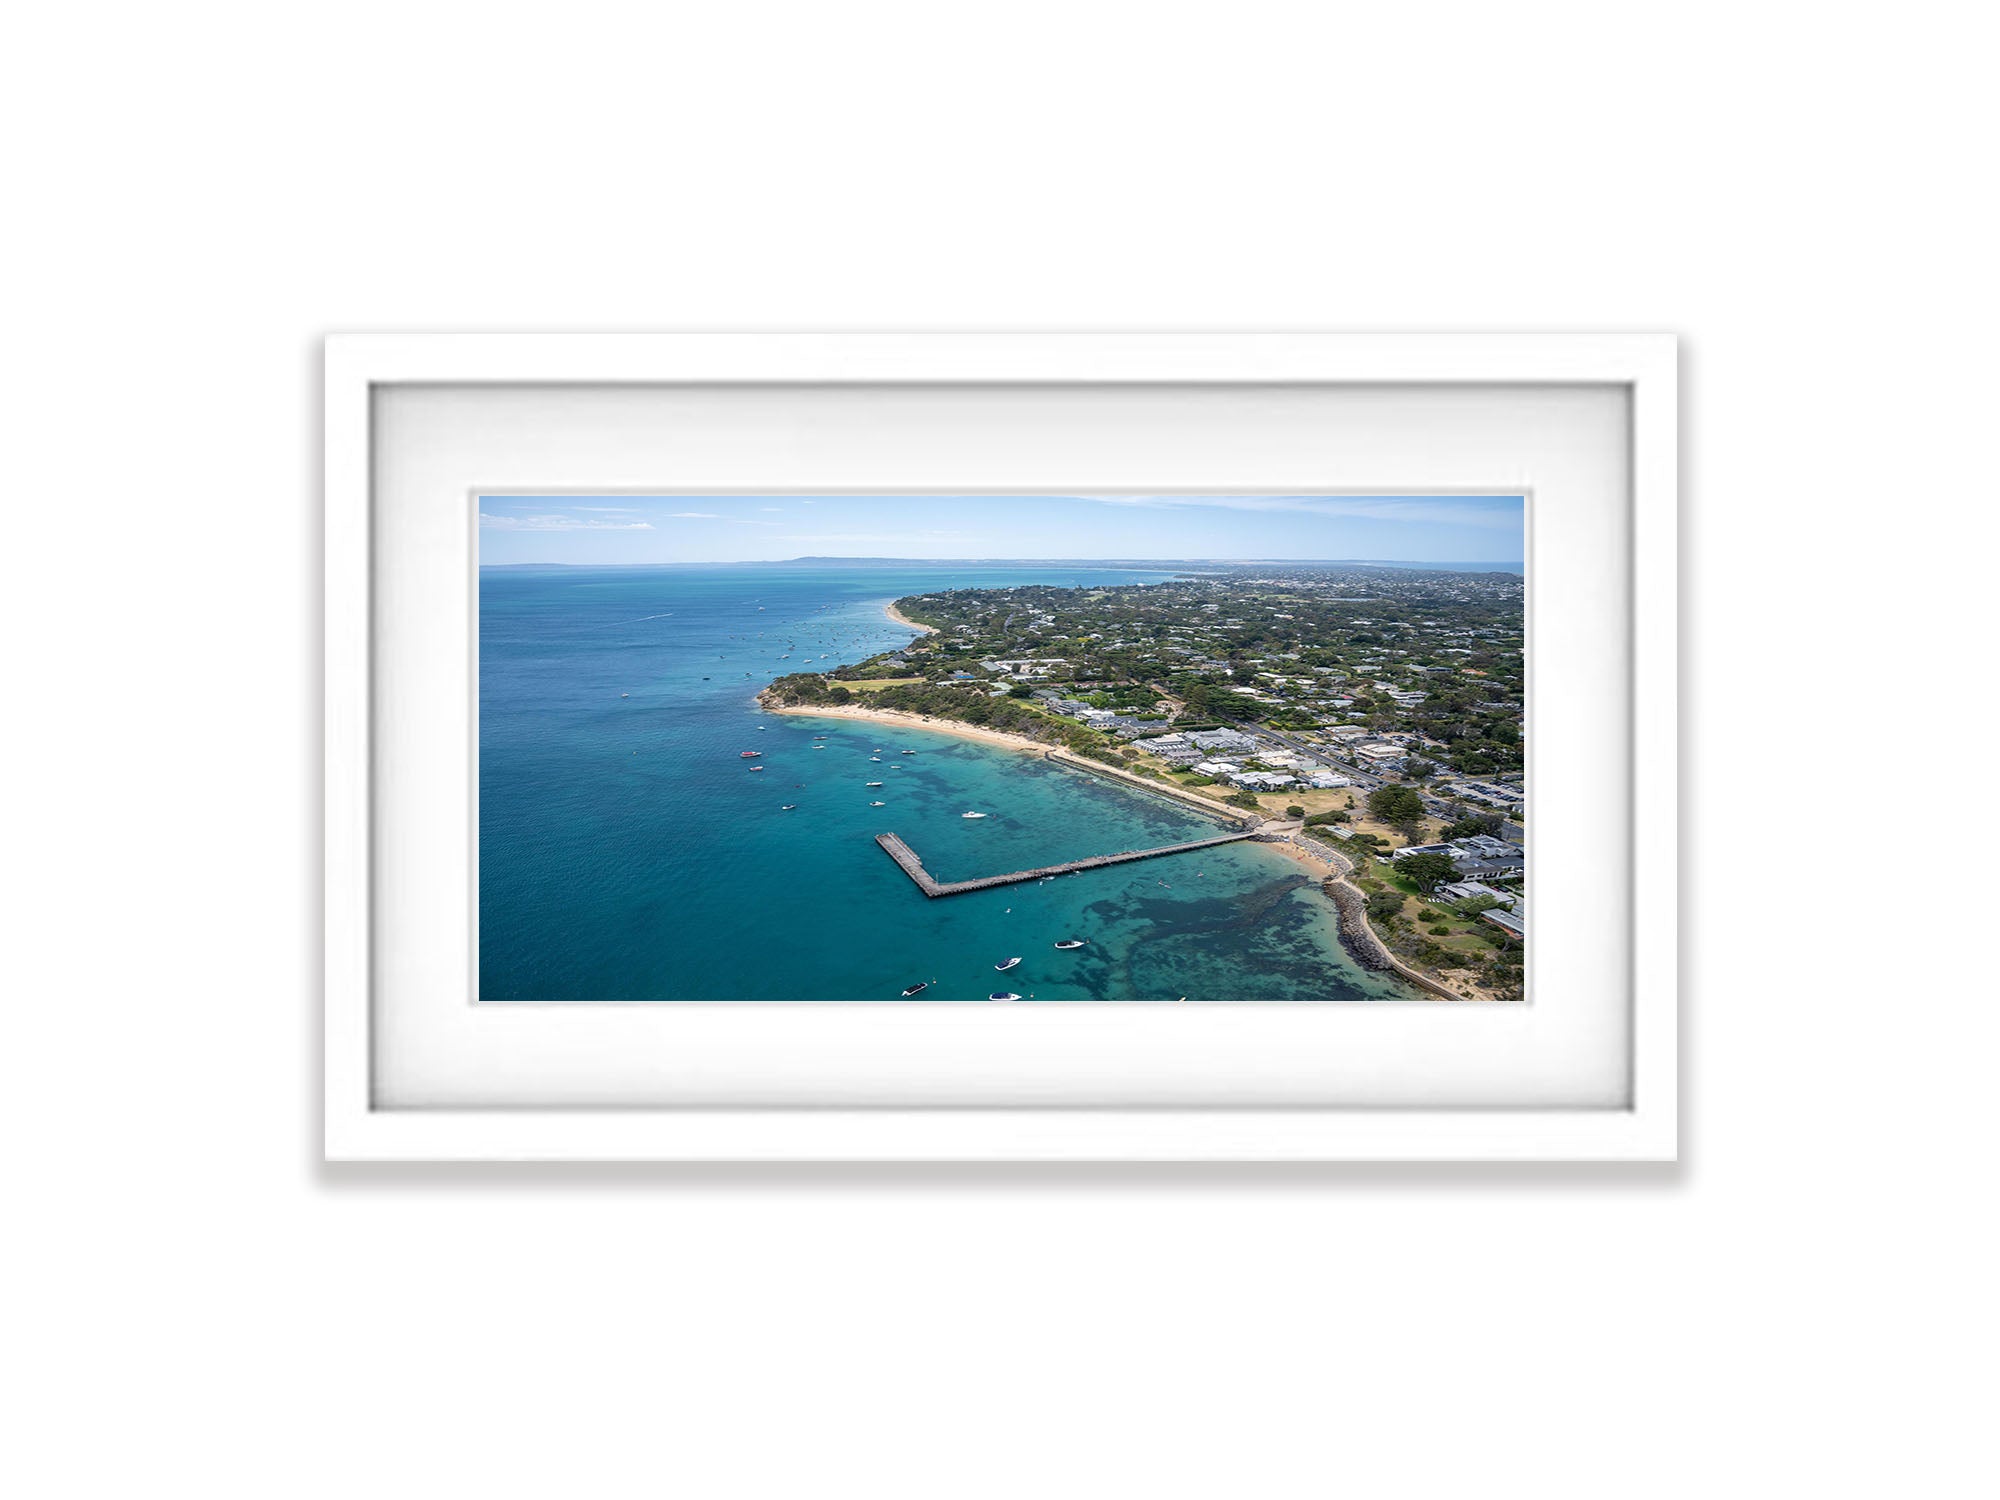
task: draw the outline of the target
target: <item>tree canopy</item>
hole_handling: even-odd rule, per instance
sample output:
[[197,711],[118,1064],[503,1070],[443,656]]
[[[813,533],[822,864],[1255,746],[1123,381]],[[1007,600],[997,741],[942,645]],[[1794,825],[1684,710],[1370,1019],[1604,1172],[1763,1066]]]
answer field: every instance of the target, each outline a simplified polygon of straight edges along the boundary
[[1425,810],[1420,794],[1411,787],[1393,784],[1379,788],[1368,796],[1369,811],[1380,820],[1393,826],[1416,823],[1422,819]]
[[1427,895],[1433,892],[1441,885],[1453,880],[1457,874],[1456,866],[1448,855],[1437,853],[1423,853],[1410,855],[1396,861],[1396,869],[1413,883],[1419,891]]
[[1447,841],[1480,835],[1498,836],[1502,826],[1502,820],[1498,815],[1480,814],[1469,814],[1459,818],[1444,829],[1440,837]]

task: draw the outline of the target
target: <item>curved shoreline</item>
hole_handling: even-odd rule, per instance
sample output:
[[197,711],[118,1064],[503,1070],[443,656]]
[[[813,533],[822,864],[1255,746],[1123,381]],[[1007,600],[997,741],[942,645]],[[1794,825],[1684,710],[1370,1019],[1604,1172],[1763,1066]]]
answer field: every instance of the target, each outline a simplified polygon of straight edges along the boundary
[[855,705],[768,705],[760,695],[757,701],[762,711],[784,715],[832,717],[854,721],[896,724],[964,738],[1020,752],[1031,753],[1080,769],[1125,781],[1135,789],[1166,795],[1222,821],[1248,824],[1251,815],[1172,784],[1141,777],[1125,769],[1089,759],[1067,749],[998,730],[891,709],[881,709]]
[[908,618],[898,611],[893,600],[883,606],[885,614],[893,621],[906,627],[915,629],[924,634],[938,634],[937,628],[924,625]]
[[[855,705],[770,705],[761,689],[754,700],[761,711],[782,715],[828,717],[918,728],[1024,753],[1031,753],[1127,782],[1137,790],[1161,793],[1217,818],[1249,825],[1247,817],[1219,802],[1173,784],[1141,777],[1123,768],[1094,761],[1066,749],[1002,731],[896,710]],[[1333,870],[1323,881],[1329,901],[1334,905],[1342,941],[1355,961],[1379,971],[1385,968],[1417,989],[1421,998],[1461,1000],[1489,998],[1463,994],[1400,960],[1367,920],[1364,895],[1348,878],[1355,867],[1335,850],[1333,859],[1324,859],[1302,846],[1300,830],[1255,841],[1309,868],[1324,864]],[[890,601],[882,607],[890,620],[924,634],[937,634],[937,629],[907,618]]]
[[874,709],[856,705],[773,705],[765,702],[760,692],[756,700],[761,711],[779,715],[827,717],[914,727],[974,740],[1005,748],[1038,753],[1051,747],[1024,738],[951,720],[943,720],[886,709]]
[[1453,989],[1442,980],[1428,975],[1399,959],[1367,920],[1365,894],[1348,878],[1355,869],[1344,854],[1332,850],[1333,858],[1319,856],[1298,842],[1303,833],[1288,835],[1279,851],[1308,866],[1324,864],[1333,871],[1324,881],[1328,895],[1340,913],[1343,942],[1352,934],[1358,947],[1364,934],[1370,952],[1366,957],[1350,948],[1351,955],[1368,967],[1388,969],[1436,998],[1460,1001],[1492,1000],[1492,996],[1476,993],[1468,994]]

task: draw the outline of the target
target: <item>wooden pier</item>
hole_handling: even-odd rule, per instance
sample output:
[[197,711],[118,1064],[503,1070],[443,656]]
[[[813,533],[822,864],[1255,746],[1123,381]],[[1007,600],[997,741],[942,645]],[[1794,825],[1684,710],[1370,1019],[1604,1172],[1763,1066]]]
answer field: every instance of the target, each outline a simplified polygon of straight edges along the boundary
[[964,881],[938,882],[925,870],[919,857],[894,832],[876,836],[876,841],[928,898],[937,898],[1127,862],[1164,856],[1254,838],[1253,830],[1242,830],[1216,836],[1162,847],[1092,857],[1059,864]]

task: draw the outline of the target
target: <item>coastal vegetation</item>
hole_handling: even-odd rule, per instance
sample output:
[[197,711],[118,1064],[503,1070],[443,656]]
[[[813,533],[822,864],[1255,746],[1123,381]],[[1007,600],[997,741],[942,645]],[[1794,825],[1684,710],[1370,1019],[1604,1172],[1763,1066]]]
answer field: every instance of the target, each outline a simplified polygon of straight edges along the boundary
[[[1497,906],[1521,913],[1519,869],[1465,850],[1462,841],[1483,838],[1507,851],[1525,838],[1522,581],[1516,573],[1463,574],[1341,565],[1206,565],[1188,577],[1154,584],[953,588],[897,599],[890,613],[925,630],[923,637],[825,673],[781,677],[764,695],[771,707],[864,706],[988,729],[1090,758],[1231,810],[1301,823],[1355,864],[1355,919],[1363,909],[1393,958],[1464,993],[1468,977],[1487,996],[1521,996],[1519,922],[1506,931],[1484,918]],[[1466,879],[1497,882],[1503,896],[1448,902],[1444,888]],[[1392,852],[1435,842],[1443,847],[1391,861]]]
[[[1113,764],[1121,763],[1112,739],[1102,733],[1043,712],[1029,702],[1009,697],[996,698],[960,687],[907,678],[870,683],[865,690],[867,706],[989,728]],[[841,682],[808,672],[779,677],[760,696],[772,707],[842,706],[853,702],[856,694]]]

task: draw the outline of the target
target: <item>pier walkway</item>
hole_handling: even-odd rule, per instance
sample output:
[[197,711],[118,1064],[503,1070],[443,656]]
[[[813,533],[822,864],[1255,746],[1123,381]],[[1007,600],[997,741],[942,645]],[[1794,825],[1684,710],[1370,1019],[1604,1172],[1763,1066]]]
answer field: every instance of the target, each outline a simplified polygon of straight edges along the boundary
[[919,857],[894,832],[876,836],[876,842],[903,870],[927,897],[937,898],[1079,871],[1221,845],[1255,837],[1255,830],[1241,830],[1221,835],[1162,847],[1092,857],[1049,866],[964,881],[938,882],[925,870]]

